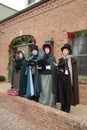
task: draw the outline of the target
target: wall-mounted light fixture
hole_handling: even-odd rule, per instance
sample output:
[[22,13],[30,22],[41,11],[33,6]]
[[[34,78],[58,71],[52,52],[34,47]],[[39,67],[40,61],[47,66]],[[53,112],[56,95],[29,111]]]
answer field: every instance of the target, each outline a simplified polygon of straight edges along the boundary
[[54,44],[54,42],[53,38],[49,38],[44,42],[50,44]]

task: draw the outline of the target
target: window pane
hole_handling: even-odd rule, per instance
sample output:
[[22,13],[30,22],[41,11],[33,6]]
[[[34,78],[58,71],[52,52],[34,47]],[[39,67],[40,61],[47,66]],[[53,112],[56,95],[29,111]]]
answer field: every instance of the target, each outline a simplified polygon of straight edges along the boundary
[[79,46],[79,54],[87,54],[87,45],[83,45],[85,46]]
[[86,45],[87,43],[87,36],[80,36],[78,37],[79,41],[79,45]]
[[34,0],[28,0],[28,4],[30,4],[36,1]]
[[79,47],[77,45],[73,45],[73,55],[78,55],[79,53]]
[[79,75],[83,76],[81,75],[86,76],[87,76],[87,56],[80,56],[82,57],[78,57],[78,71]]

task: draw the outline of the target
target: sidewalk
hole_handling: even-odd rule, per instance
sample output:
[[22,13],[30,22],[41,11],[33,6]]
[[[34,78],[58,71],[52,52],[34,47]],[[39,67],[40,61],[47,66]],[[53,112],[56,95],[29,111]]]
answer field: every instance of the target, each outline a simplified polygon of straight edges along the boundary
[[12,111],[8,108],[6,108],[1,102],[0,104],[0,130],[36,130],[36,126],[32,124],[28,121],[23,118],[23,117],[13,113],[13,111]]
[[[8,108],[0,101],[0,130],[37,130],[37,126],[31,123],[22,116],[17,114],[12,110]],[[0,92],[4,94],[7,94],[7,91],[10,87],[10,83],[3,83],[5,84],[1,83],[0,86]],[[40,130],[39,127],[38,130]]]

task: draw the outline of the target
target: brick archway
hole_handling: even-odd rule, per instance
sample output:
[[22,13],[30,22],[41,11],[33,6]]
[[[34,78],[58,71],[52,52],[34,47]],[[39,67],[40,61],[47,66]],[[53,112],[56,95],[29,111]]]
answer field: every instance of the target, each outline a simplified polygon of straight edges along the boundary
[[8,47],[9,55],[8,71],[8,80],[10,81],[11,80],[12,68],[13,64],[11,60],[11,59],[15,57],[15,53],[16,54],[18,50],[22,50],[27,52],[26,57],[29,58],[27,57],[31,54],[28,52],[31,45],[36,44],[36,40],[35,40],[34,36],[30,35],[21,35],[23,36],[19,36],[13,39],[9,45]]

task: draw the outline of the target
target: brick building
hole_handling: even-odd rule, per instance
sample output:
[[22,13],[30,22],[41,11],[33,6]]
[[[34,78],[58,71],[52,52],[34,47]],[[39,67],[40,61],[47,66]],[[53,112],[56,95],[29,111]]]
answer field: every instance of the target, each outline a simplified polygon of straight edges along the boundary
[[[84,38],[82,34],[83,34],[84,31],[84,34],[86,34],[87,26],[87,1],[85,0],[43,0],[21,11],[10,17],[5,19],[0,22],[0,62],[1,60],[0,69],[0,75],[4,75],[6,78],[6,82],[8,78],[8,71],[7,67],[8,67],[9,58],[8,45],[12,43],[14,43],[12,42],[19,39],[16,39],[21,37],[19,36],[31,36],[35,38],[37,46],[38,44],[39,48],[41,48],[44,41],[50,38],[53,38],[54,42],[54,54],[56,58],[57,62],[58,60],[58,58],[61,57],[61,48],[65,42],[66,43],[68,40],[69,37],[71,41],[74,40],[76,44],[77,37],[73,39],[72,37],[67,35],[67,32],[72,32],[76,35],[79,34],[79,40],[81,36]],[[87,71],[87,47],[86,40],[85,41],[85,46],[81,46],[85,48],[85,54],[79,55],[79,53],[76,54],[76,56],[79,59],[84,59],[82,63],[81,60],[77,61],[79,62],[79,74],[81,78],[81,76],[83,77],[79,80],[80,94],[80,102],[87,105],[87,100],[86,102],[87,96],[87,79],[86,81],[87,75],[86,77]],[[78,50],[79,49],[74,49],[74,52],[78,52]],[[83,70],[81,73],[81,68],[83,66]],[[83,65],[81,66],[80,67],[80,62]],[[79,57],[79,56],[83,56],[84,57]],[[86,39],[86,35],[85,36],[85,40]],[[75,47],[75,43],[73,46]]]

